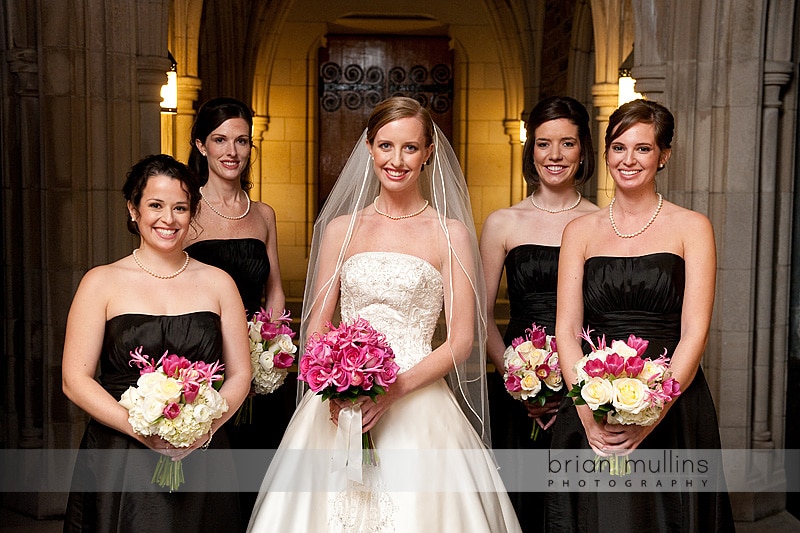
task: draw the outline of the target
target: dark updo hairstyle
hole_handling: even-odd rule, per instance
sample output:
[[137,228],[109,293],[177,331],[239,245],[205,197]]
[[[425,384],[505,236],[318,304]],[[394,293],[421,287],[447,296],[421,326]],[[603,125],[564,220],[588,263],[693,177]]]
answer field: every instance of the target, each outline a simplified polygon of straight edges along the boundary
[[[230,119],[239,118],[244,119],[250,128],[249,135],[253,125],[253,112],[247,105],[237,99],[225,97],[218,97],[205,102],[199,109],[191,131],[191,137],[190,142],[191,148],[188,165],[197,175],[202,186],[208,181],[208,162],[206,157],[202,155],[196,145],[196,140],[205,143],[209,135],[226,121]],[[243,190],[248,190],[252,188],[252,184],[249,178],[250,170],[249,160],[240,173],[240,183]],[[252,138],[250,142],[252,148]]]
[[661,151],[670,149],[674,131],[674,117],[668,109],[657,102],[642,99],[638,99],[626,103],[621,106],[610,115],[605,137],[605,154],[607,155],[611,143],[637,123],[651,124],[654,126],[656,143]]
[[417,118],[423,126],[423,131],[425,136],[426,148],[433,144],[434,130],[434,124],[429,111],[420,104],[416,99],[398,96],[389,98],[381,102],[374,108],[367,121],[367,140],[372,144],[378,131],[384,126],[399,119],[408,118]]
[[595,153],[591,134],[589,114],[583,104],[573,98],[564,96],[553,96],[539,101],[529,115],[526,126],[527,137],[523,150],[523,176],[528,184],[532,187],[537,187],[539,183],[539,177],[534,160],[535,139],[536,129],[546,122],[559,119],[567,119],[578,128],[578,134],[581,150],[581,164],[575,176],[575,185],[584,184],[593,175],[595,168]]
[[[196,214],[201,197],[199,189],[200,185],[194,173],[184,164],[165,154],[148,155],[135,164],[128,173],[122,191],[125,199],[138,209],[142,198],[143,192],[150,177],[158,175],[163,175],[180,181],[184,190],[189,194],[190,212],[192,219]],[[127,228],[133,235],[139,235],[138,224],[127,216]]]

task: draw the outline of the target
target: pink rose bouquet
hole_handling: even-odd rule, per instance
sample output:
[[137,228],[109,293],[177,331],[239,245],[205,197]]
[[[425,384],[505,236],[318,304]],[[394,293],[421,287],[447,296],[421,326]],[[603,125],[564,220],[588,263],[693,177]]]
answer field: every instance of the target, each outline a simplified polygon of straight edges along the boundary
[[[139,366],[140,374],[136,387],[131,387],[123,393],[119,402],[129,413],[128,421],[136,433],[145,436],[157,435],[176,447],[188,447],[201,437],[210,433],[213,420],[222,416],[228,409],[228,404],[213,385],[222,380],[223,365],[218,362],[210,364],[200,361],[192,362],[183,357],[165,352],[157,363],[147,355],[142,354],[143,346],[129,353],[131,357],[130,365]],[[177,490],[184,480],[181,463],[162,455],[151,480],[162,487],[169,486],[170,491]]]
[[[533,323],[531,327],[525,331],[525,336],[514,339],[504,354],[504,379],[506,389],[513,398],[545,406],[546,400],[563,389],[563,380],[561,375],[555,338],[551,335],[546,335],[544,327],[540,327]],[[531,439],[536,440],[539,434],[540,425],[537,419],[533,424]]]
[[[581,337],[591,345],[591,351],[576,363],[577,382],[567,395],[573,398],[575,405],[589,405],[596,421],[615,424],[649,426],[657,421],[665,404],[677,398],[681,394],[679,382],[671,377],[670,364],[666,349],[657,359],[646,359],[642,358],[650,342],[630,334],[628,341],[614,340],[608,345],[605,336],[598,338],[596,345],[590,337],[591,330],[584,330]],[[623,466],[615,473],[624,474],[628,472]]]
[[[254,313],[248,324],[252,378],[252,394],[269,394],[278,389],[283,383],[294,361],[297,349],[292,340],[296,334],[289,326],[292,320],[288,311],[284,310],[280,316],[273,320],[272,315],[272,309],[266,310],[262,307],[259,311]],[[251,393],[246,399],[237,413],[234,424],[252,423],[253,405],[253,396]]]
[[[396,381],[399,368],[394,359],[394,353],[382,333],[378,332],[362,317],[350,322],[343,322],[337,329],[330,322],[326,325],[330,330],[325,334],[315,333],[308,339],[303,356],[300,361],[298,379],[306,382],[311,390],[321,395],[323,401],[333,398],[350,400],[355,404],[358,397],[364,395],[369,396],[374,402],[379,394],[385,394],[389,386]],[[377,464],[377,457],[374,452],[374,444],[368,431],[361,435],[362,460],[364,464]],[[357,424],[353,424],[352,430],[360,432],[360,409],[357,413]],[[339,429],[343,429],[341,415]]]

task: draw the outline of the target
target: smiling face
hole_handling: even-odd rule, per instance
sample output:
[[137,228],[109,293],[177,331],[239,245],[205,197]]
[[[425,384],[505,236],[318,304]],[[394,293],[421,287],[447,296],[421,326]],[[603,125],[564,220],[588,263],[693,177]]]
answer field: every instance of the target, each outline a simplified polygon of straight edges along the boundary
[[169,251],[177,248],[182,250],[182,244],[188,232],[191,220],[190,205],[190,196],[180,180],[161,174],[156,174],[148,178],[138,206],[134,206],[129,200],[128,205],[131,216],[135,218],[143,245]]
[[609,145],[606,156],[608,167],[617,187],[627,189],[633,189],[653,182],[659,165],[664,164],[669,159],[670,149],[662,150],[657,146],[654,124],[637,122],[613,140]]
[[582,154],[577,125],[565,118],[546,121],[536,128],[534,139],[533,159],[535,168],[541,183],[553,187],[561,185],[572,187],[577,173],[580,167]]
[[251,148],[251,142],[250,127],[243,118],[232,118],[225,121],[208,135],[205,141],[195,140],[198,150],[207,158],[208,164],[209,177],[214,176],[227,180],[238,180],[242,172],[249,163]]
[[382,190],[393,191],[400,191],[416,184],[423,166],[432,153],[433,145],[426,145],[423,125],[417,118],[407,117],[390,122],[379,129],[372,142],[367,141],[370,152],[374,160],[374,170],[381,183]]

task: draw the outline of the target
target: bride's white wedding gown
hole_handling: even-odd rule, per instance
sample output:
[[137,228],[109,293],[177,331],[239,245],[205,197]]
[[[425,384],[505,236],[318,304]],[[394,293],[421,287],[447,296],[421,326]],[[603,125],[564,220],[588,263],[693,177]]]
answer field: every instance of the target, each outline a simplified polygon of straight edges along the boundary
[[[346,471],[333,465],[336,448],[337,427],[331,422],[328,403],[309,391],[298,406],[265,477],[247,530],[257,532],[386,532],[409,533],[441,531],[506,533],[520,531],[518,521],[492,458],[464,414],[443,378],[396,401],[371,431],[379,459],[378,466],[363,466],[363,482],[349,481]],[[343,321],[362,316],[386,336],[395,353],[400,372],[407,371],[431,352],[431,341],[443,303],[443,285],[441,275],[431,264],[415,256],[397,253],[369,252],[354,255],[344,263],[341,273],[341,313]]]

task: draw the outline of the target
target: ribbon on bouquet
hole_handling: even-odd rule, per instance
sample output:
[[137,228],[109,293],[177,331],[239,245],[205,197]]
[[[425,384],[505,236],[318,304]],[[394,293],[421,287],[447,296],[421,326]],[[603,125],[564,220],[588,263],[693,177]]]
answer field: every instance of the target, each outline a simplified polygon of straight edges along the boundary
[[338,426],[336,437],[335,448],[332,461],[332,472],[336,472],[344,469],[348,480],[362,483],[362,416],[360,404],[356,403],[340,410],[338,418]]

